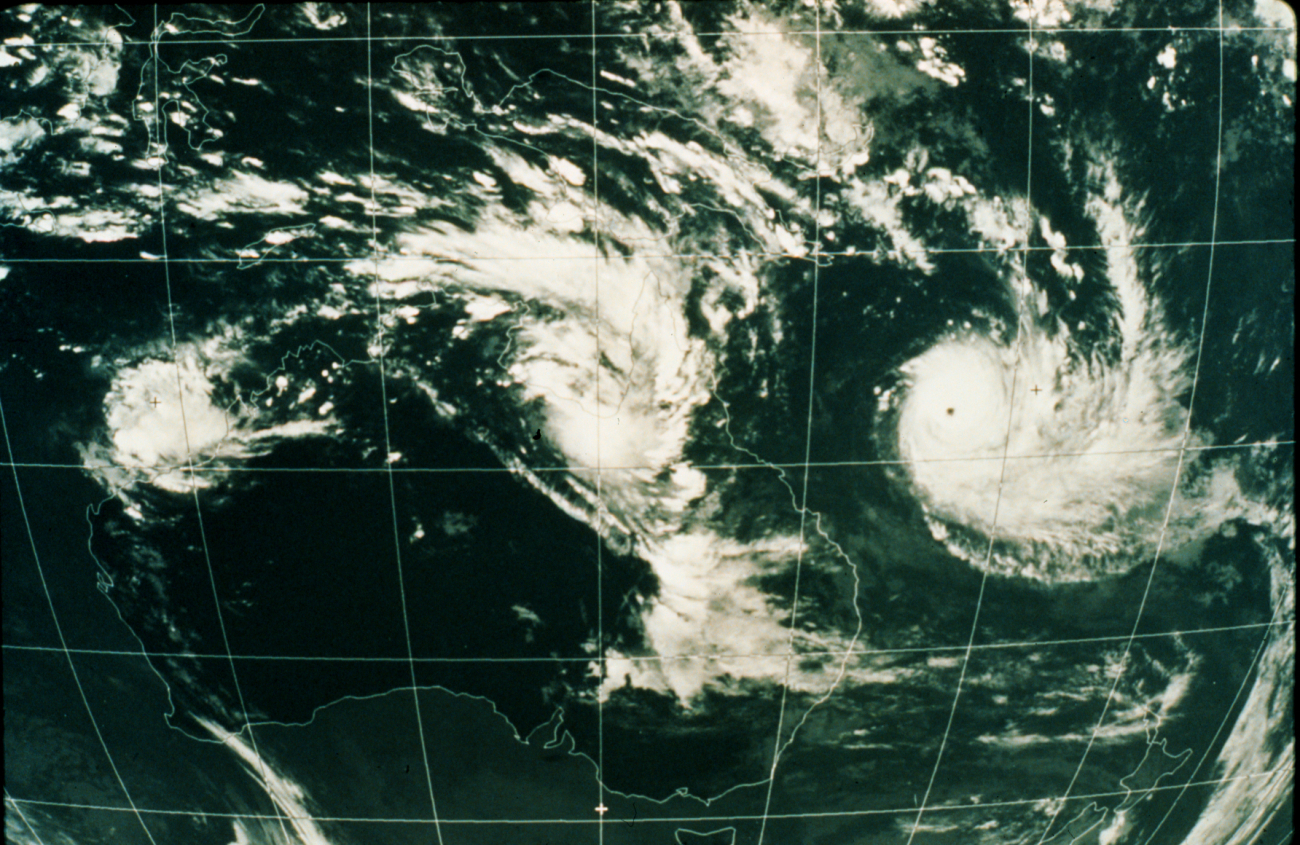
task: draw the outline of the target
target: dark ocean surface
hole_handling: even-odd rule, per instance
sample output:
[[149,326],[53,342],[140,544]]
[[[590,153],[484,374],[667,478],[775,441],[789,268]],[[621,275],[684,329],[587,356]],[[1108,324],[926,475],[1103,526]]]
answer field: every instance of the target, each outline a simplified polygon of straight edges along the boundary
[[[11,471],[2,480],[6,840],[20,842],[1193,843],[1288,841],[1294,763],[1294,21],[1279,27],[1271,5],[1142,3],[1039,8],[1032,37],[1020,6],[953,4],[891,12],[866,4],[614,4],[17,8],[0,15],[0,256],[0,399]],[[984,376],[983,342],[1005,352],[1007,393]],[[914,410],[935,384],[957,397],[932,420]],[[972,469],[1002,457],[992,486]],[[989,408],[994,427],[960,427]]]

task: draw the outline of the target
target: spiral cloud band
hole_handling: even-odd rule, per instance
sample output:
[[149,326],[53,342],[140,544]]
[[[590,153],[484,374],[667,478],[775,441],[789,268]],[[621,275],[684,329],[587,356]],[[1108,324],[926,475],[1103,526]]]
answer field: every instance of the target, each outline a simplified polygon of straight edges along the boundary
[[[1186,411],[1176,400],[1190,386],[1189,356],[1163,327],[1148,287],[1142,284],[1131,249],[1115,246],[1107,250],[1109,280],[1120,308],[1113,325],[1118,355],[1082,352],[1069,327],[1047,315],[1043,300],[1026,280],[1015,293],[1018,325],[1005,342],[970,330],[942,340],[901,367],[903,389],[897,405],[897,448],[926,507],[936,537],[946,540],[954,524],[998,540],[1038,549],[1037,562],[1054,577],[1072,578],[1124,568],[1153,550],[1159,539],[1184,437]],[[1120,245],[1135,234],[1121,209],[1097,199],[1091,206],[1104,240]],[[1086,561],[1061,572],[1066,558]],[[1064,274],[1071,268],[1054,260]]]

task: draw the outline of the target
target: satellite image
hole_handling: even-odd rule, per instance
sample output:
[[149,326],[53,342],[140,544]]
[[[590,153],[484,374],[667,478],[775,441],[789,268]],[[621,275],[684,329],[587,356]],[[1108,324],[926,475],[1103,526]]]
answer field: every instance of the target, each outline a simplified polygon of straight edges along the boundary
[[0,390],[6,842],[40,845],[496,845],[1288,845],[1293,842],[1295,623],[1294,375],[1296,14],[1279,0],[598,0],[530,3],[12,6],[0,11]]

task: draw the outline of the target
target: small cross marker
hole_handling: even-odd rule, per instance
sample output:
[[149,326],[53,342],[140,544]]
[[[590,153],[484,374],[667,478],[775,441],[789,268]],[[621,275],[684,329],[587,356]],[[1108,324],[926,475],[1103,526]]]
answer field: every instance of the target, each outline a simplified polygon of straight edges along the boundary
[[151,404],[155,410],[160,403],[160,401],[157,397],[153,397],[148,404]]
[[1036,394],[1042,390],[1038,387],[1036,386],[1034,387],[1033,387],[1031,392],[1035,393]]
[[603,819],[603,815],[609,810],[605,805],[604,807],[603,802],[594,809]]

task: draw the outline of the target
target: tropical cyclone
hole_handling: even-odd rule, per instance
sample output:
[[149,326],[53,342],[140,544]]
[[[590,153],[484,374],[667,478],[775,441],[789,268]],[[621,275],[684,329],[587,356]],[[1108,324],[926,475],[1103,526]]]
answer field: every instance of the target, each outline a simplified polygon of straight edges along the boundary
[[[1038,284],[1018,266],[1011,275],[1007,297],[1017,305],[1014,326],[952,333],[900,367],[901,392],[881,397],[882,407],[896,407],[898,453],[927,510],[932,532],[969,560],[998,569],[1002,565],[988,555],[988,538],[1017,544],[1042,575],[1070,580],[1127,569],[1166,540],[1179,543],[1207,517],[1215,525],[1222,521],[1221,509],[1199,500],[1193,507],[1171,504],[1170,495],[1185,447],[1200,444],[1177,397],[1192,385],[1193,357],[1164,326],[1159,308],[1127,245],[1141,232],[1127,221],[1141,213],[1094,197],[1089,209],[1108,248],[1106,271],[1117,305],[1104,343],[1084,344],[1065,323],[1050,316]],[[1051,264],[1067,279],[1074,268],[1065,262],[1064,241],[1041,216],[1036,226],[1058,251]],[[951,536],[954,525],[976,530],[985,540],[966,544]],[[1007,559],[1018,574],[1033,574]],[[1110,175],[1111,196],[1118,190]]]

